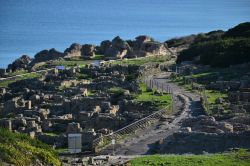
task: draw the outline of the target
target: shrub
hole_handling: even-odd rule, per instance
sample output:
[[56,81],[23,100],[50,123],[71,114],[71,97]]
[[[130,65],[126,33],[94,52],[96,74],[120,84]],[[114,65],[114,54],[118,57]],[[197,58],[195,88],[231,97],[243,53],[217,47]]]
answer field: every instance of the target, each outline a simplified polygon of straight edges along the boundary
[[177,62],[193,60],[195,57],[200,56],[200,62],[205,65],[209,65],[219,67],[226,67],[230,65],[238,64],[250,61],[250,39],[248,38],[240,38],[234,39],[230,38],[232,39],[223,39],[215,41],[203,42],[193,45],[188,49],[181,52],[177,60]]
[[250,22],[240,24],[233,28],[228,30],[224,35],[224,31],[213,31],[206,34],[201,34],[197,35],[194,41],[189,48],[181,52],[177,59],[177,63],[184,61],[191,61],[195,59],[199,62],[205,65],[209,65],[219,67],[226,67],[230,65],[245,63],[250,61]]
[[244,22],[246,23],[242,23],[228,30],[223,36],[224,38],[228,38],[243,37],[248,37],[249,39],[250,35],[250,22]]
[[56,152],[49,146],[35,139],[31,139],[28,135],[15,133],[12,133],[6,129],[0,128],[0,159],[4,162],[16,165],[30,165],[34,164],[38,160],[43,163],[49,165],[53,165],[57,166],[61,165],[61,163],[58,157]]

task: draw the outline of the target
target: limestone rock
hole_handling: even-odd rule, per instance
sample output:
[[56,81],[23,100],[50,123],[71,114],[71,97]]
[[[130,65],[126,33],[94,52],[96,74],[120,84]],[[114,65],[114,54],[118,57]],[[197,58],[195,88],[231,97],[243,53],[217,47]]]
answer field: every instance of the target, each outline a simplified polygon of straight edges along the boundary
[[77,43],[73,43],[71,46],[64,51],[64,55],[66,58],[75,57],[80,57],[81,55],[81,53],[82,45],[81,45]]
[[95,55],[95,46],[90,44],[85,44],[83,45],[82,46],[81,51],[81,55],[84,57],[94,57]]
[[9,64],[7,70],[11,71],[9,70],[14,71],[20,69],[28,69],[28,66],[32,59],[27,55],[22,55],[21,57],[17,59],[11,64]]
[[99,54],[105,54],[105,53],[107,50],[111,45],[111,41],[107,40],[105,40],[101,42],[100,47],[98,51]]
[[63,53],[59,52],[53,48],[49,50],[44,50],[39,52],[34,56],[34,60],[30,63],[34,64],[39,62],[43,62],[51,60],[53,60],[63,57],[64,55]]
[[110,47],[105,51],[105,55],[106,57],[123,58],[127,56],[131,51],[131,49],[128,43],[120,38],[119,36],[118,36],[114,38],[111,43]]

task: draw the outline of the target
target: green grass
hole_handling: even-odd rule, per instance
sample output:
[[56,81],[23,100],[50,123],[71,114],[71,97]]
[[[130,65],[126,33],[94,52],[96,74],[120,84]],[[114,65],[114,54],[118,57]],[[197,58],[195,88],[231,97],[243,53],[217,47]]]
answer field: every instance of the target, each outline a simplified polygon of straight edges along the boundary
[[16,71],[11,73],[7,73],[8,78],[9,77],[19,75],[28,73],[28,71],[24,70],[16,70]]
[[28,135],[9,132],[8,130],[1,128],[0,129],[0,163],[3,162],[13,164],[18,166],[29,165],[33,165],[33,164],[37,159],[47,165],[51,165],[60,166],[61,164],[60,160],[59,159],[55,150],[54,150],[49,146],[35,139],[31,139]]
[[243,76],[248,72],[250,72],[246,69],[236,68],[211,68],[205,72],[194,74],[191,76],[194,78],[198,78],[209,79],[211,81],[216,81],[218,77],[221,77],[223,80],[228,81],[232,79],[239,79]]
[[95,57],[91,59],[94,60],[102,60],[106,57],[103,55],[95,55]]
[[126,90],[120,87],[113,87],[109,89],[108,90],[109,93],[113,93],[118,95],[122,95],[125,91]]
[[68,148],[56,148],[55,150],[58,154],[63,153],[68,151]]
[[141,157],[133,159],[130,163],[133,166],[249,166],[250,164],[250,153],[245,150],[239,150],[238,152],[234,152],[217,154],[197,155],[156,155]]
[[51,132],[47,132],[43,134],[46,134],[44,135],[53,136],[58,136],[59,134]]
[[14,82],[21,80],[34,78],[38,77],[42,75],[41,73],[27,73],[26,75],[19,77],[18,77],[14,80],[8,80],[0,81],[0,87],[8,87],[8,85]]
[[168,56],[151,56],[142,58],[135,59],[137,58],[130,59],[118,60],[113,62],[113,64],[122,64],[135,65],[139,65],[137,66],[143,65],[147,63],[161,63],[165,62],[169,60]]
[[94,60],[100,60],[104,59],[104,55],[96,55],[96,56],[90,59],[85,59],[81,57],[76,57],[68,59],[57,60],[53,61],[50,65],[55,66],[65,66],[69,67],[76,66],[85,66],[85,65],[93,63]]
[[214,72],[206,72],[202,73],[194,74],[191,76],[194,78],[199,78],[208,76],[214,74]]
[[61,60],[59,61],[53,61],[51,65],[58,66],[65,66],[69,67],[76,66],[84,66],[88,64],[92,63],[92,60]]
[[141,94],[135,95],[135,100],[138,102],[153,102],[159,110],[160,109],[161,109],[169,107],[171,104],[171,95],[169,94],[165,94],[157,95],[153,92],[156,90],[151,91],[147,91],[147,88],[145,84],[143,83],[141,83],[140,86],[140,88],[142,92]]
[[85,73],[76,73],[76,78],[80,80],[82,79],[86,80],[90,80],[91,82],[92,78],[91,75],[89,75]]
[[207,90],[205,91],[207,96],[208,96],[208,100],[209,104],[215,104],[216,99],[219,98],[225,98],[228,96],[226,95],[228,94],[217,91],[211,90]]
[[171,78],[171,82],[175,83],[180,86],[182,86],[186,89],[185,90],[193,92],[192,85],[190,84],[185,84],[184,77],[182,76],[177,76],[179,77]]

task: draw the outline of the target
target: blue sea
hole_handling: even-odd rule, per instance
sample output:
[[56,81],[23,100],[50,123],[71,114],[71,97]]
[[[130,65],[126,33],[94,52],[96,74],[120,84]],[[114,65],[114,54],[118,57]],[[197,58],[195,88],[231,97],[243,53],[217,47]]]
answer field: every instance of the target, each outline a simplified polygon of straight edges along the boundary
[[137,36],[143,34],[150,35],[155,39],[161,41],[176,37],[219,29],[225,30],[242,22],[250,21],[250,0],[0,0],[0,67],[5,67],[15,59],[24,54],[32,56],[39,51],[44,49],[55,48],[60,51],[64,51],[69,45],[75,42],[80,43],[87,43],[98,44],[103,40],[107,39],[111,40],[118,35],[124,39],[133,39]]

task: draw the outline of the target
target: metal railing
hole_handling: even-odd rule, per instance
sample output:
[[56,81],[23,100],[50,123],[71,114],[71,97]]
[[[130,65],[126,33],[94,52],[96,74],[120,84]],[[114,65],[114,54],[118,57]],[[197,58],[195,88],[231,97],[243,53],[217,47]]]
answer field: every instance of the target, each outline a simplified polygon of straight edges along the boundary
[[[132,134],[136,133],[137,131],[145,129],[147,127],[157,121],[164,115],[166,115],[167,111],[167,109],[164,109],[157,111],[149,115],[122,128],[110,134],[102,136],[94,140],[93,139],[92,146],[95,152],[97,152],[107,147],[111,144],[113,139],[117,140],[121,140]],[[172,94],[172,105],[175,105],[174,104],[174,98],[173,91],[171,87],[165,83],[161,83],[156,80],[152,78],[148,78],[150,79],[145,79],[144,82],[148,87],[152,89],[155,88],[160,91],[164,93],[168,93]],[[173,110],[173,106],[172,107]]]
[[92,144],[95,150],[95,152],[97,152],[103,149],[109,145],[110,145],[112,140],[115,139],[116,141],[121,140],[132,134],[133,134],[137,131],[145,129],[145,128],[161,118],[162,116],[166,114],[167,110],[163,109],[162,110],[155,112],[148,116],[130,124],[110,134],[102,136],[94,140]]

